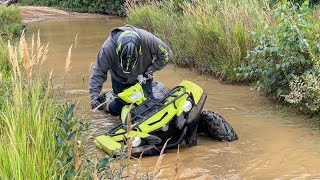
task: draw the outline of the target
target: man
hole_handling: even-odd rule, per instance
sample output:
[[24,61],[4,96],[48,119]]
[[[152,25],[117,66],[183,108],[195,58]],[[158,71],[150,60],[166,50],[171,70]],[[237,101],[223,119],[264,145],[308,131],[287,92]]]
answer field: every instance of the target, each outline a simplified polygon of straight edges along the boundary
[[[137,76],[142,74],[147,77],[152,77],[153,73],[165,67],[172,56],[172,52],[166,44],[154,35],[144,30],[128,25],[125,26],[113,29],[110,34],[110,36],[104,43],[99,51],[96,62],[93,68],[89,83],[89,87],[91,98],[91,105],[93,109],[99,107],[101,103],[97,98],[101,91],[103,83],[107,80],[107,72],[110,71],[113,91],[116,95],[137,82]],[[103,110],[113,115],[119,115],[124,104],[123,102],[116,98],[115,100],[98,109]],[[148,98],[153,98],[152,91],[152,80],[148,80],[143,86],[144,91]]]

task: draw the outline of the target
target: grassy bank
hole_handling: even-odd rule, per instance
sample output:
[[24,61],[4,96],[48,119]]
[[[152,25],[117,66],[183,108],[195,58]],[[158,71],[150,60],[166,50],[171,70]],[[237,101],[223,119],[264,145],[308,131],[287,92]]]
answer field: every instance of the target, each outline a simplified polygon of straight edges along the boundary
[[2,38],[8,39],[19,36],[20,33],[24,26],[21,22],[21,18],[20,11],[16,6],[11,6],[7,7],[3,6],[0,6],[0,33]]
[[57,158],[55,137],[57,124],[55,120],[58,115],[57,106],[57,100],[52,95],[52,91],[49,78],[43,78],[35,77],[34,74],[39,67],[36,65],[45,55],[44,51],[40,52],[40,44],[36,51],[34,46],[32,51],[38,55],[33,54],[29,55],[28,51],[28,47],[23,36],[17,44],[15,40],[21,32],[23,27],[19,9],[13,5],[9,7],[0,7],[0,19],[2,36],[0,39],[0,60],[1,64],[0,73],[0,92],[1,96],[0,115],[0,179],[45,179],[48,177],[52,177],[58,172],[58,168],[55,163]]
[[[20,10],[14,6],[8,7],[0,7],[0,29],[1,33],[0,44],[0,61],[1,65],[0,72],[0,95],[1,99],[0,110],[0,179],[46,179],[56,177],[64,171],[56,164],[62,151],[57,151],[57,130],[59,126],[57,120],[63,113],[58,106],[58,99],[53,95],[51,79],[49,75],[45,77],[39,76],[38,72],[47,54],[47,49],[40,44],[40,39],[32,47],[28,47],[24,35],[19,38],[23,26],[21,22]],[[33,50],[29,55],[29,48]]]
[[[319,59],[320,55],[319,40],[319,18],[316,5],[317,1],[306,2],[300,1],[259,1],[233,1],[199,0],[180,4],[178,12],[177,7],[171,0],[150,5],[138,6],[129,9],[128,23],[151,31],[168,43],[174,52],[173,62],[181,66],[195,68],[199,71],[213,75],[230,82],[248,82],[257,81],[257,90],[265,92],[271,98],[294,106],[306,113],[318,116],[320,109],[320,76]],[[310,6],[315,7],[311,10]]]
[[229,1],[207,0],[198,0],[191,3],[183,3],[178,7],[182,8],[177,12],[177,5],[172,1],[165,1],[151,5],[138,7],[130,9],[128,15],[128,23],[151,31],[168,43],[174,52],[174,63],[186,67],[194,67],[201,72],[208,73],[224,79],[232,81],[236,79],[236,75],[233,69],[243,65],[247,65],[249,61],[245,58],[248,50],[256,46],[257,40],[252,32],[259,34],[263,26],[263,22],[268,21],[269,14],[264,9],[269,8],[264,3],[252,0]]

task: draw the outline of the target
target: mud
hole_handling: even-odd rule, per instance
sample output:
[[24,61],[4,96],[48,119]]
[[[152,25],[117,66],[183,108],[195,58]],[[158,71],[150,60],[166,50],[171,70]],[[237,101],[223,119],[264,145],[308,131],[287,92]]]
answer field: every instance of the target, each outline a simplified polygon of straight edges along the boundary
[[96,14],[84,13],[70,12],[53,8],[47,7],[26,6],[25,6],[20,6],[22,17],[24,23],[38,22],[46,20],[55,19],[75,19],[82,18],[82,19],[86,18],[90,19],[99,18],[113,18],[117,16],[111,16]]

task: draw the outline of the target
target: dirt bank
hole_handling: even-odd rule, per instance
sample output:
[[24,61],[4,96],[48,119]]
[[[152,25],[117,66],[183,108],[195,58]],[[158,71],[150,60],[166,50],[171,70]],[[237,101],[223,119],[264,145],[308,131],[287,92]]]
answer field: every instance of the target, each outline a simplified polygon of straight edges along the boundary
[[24,23],[37,22],[46,20],[50,19],[65,18],[99,18],[97,17],[106,18],[110,18],[115,16],[111,16],[96,14],[83,13],[69,12],[62,10],[55,9],[53,8],[45,7],[25,6],[20,6],[23,20]]

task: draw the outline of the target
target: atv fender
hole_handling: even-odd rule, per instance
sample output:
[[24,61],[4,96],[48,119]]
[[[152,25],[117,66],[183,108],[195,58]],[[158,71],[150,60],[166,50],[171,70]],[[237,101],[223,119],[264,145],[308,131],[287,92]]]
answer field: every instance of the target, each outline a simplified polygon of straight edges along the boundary
[[203,93],[201,98],[198,103],[194,105],[194,106],[189,113],[187,119],[186,117],[187,122],[186,120],[187,127],[188,126],[194,122],[194,123],[198,123],[200,116],[201,113],[205,103],[207,97],[206,93]]
[[200,117],[201,113],[207,97],[206,93],[203,93],[203,94],[201,98],[198,103],[198,104],[195,105],[189,113],[186,121],[186,125],[188,128],[185,137],[185,141],[186,143],[189,147],[197,144],[197,140],[196,138],[197,134],[197,130]]

